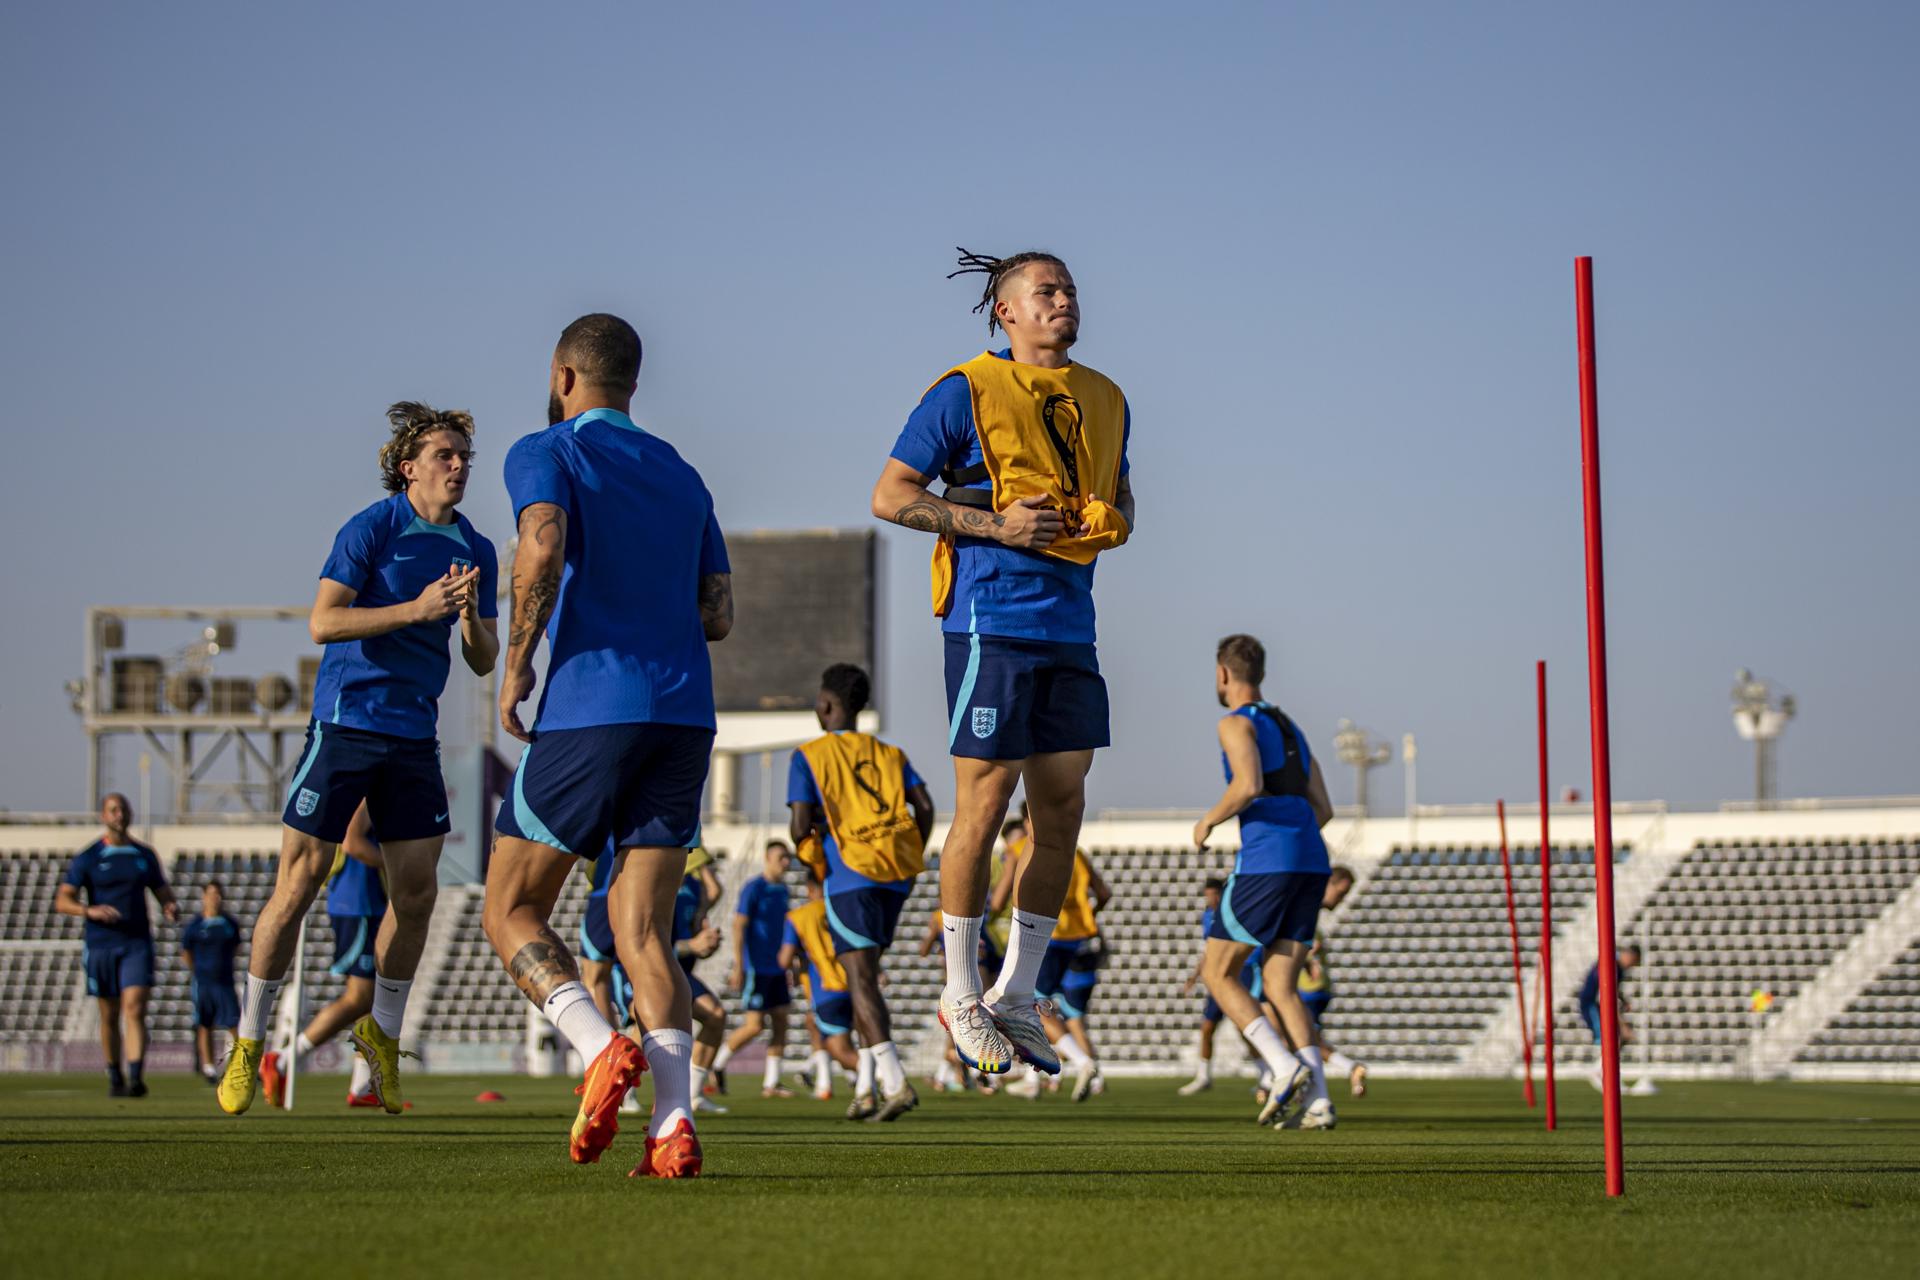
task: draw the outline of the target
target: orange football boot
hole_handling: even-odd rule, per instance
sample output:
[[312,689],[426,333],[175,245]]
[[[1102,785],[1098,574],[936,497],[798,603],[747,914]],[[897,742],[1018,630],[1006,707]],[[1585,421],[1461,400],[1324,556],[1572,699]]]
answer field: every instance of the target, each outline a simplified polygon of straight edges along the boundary
[[691,1121],[683,1117],[665,1139],[656,1140],[650,1137],[646,1140],[643,1161],[630,1172],[629,1177],[696,1178],[702,1172],[703,1153]]
[[377,1094],[370,1090],[359,1094],[349,1093],[347,1097],[347,1107],[352,1108],[382,1108],[383,1104]]
[[269,1052],[261,1059],[260,1080],[265,1099],[274,1107],[285,1108],[285,1076],[280,1067],[280,1055],[276,1052]]
[[616,1035],[587,1067],[584,1081],[574,1091],[583,1098],[571,1130],[570,1157],[577,1164],[596,1163],[618,1133],[617,1112],[626,1092],[637,1083],[646,1069],[645,1059],[638,1045],[624,1035]]

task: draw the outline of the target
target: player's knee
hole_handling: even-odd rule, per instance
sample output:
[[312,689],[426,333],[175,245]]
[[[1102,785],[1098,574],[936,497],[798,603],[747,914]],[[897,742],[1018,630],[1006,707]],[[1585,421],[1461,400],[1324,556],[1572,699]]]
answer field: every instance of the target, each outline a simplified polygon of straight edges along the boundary
[[389,894],[389,906],[399,917],[410,921],[423,922],[430,917],[437,899],[437,881],[430,878],[420,882],[392,885]]

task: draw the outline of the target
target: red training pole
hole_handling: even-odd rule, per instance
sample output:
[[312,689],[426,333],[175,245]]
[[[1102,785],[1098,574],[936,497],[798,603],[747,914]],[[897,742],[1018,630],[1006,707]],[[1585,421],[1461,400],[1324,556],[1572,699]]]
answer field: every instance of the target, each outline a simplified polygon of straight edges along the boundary
[[1552,916],[1546,673],[1546,662],[1541,660],[1536,662],[1537,741],[1540,824],[1541,921],[1540,925],[1538,990],[1545,1011],[1541,1022],[1545,1097],[1545,1128],[1550,1131],[1557,1130],[1557,1100],[1554,1046],[1554,1012],[1552,994]]
[[1517,928],[1517,916],[1508,844],[1504,799],[1495,801],[1499,826],[1501,866],[1504,880],[1507,911],[1509,919],[1513,969],[1525,1072],[1524,1097],[1530,1109],[1536,1105],[1533,1075],[1531,1036],[1527,1022],[1526,1001]]
[[1620,1099],[1618,1013],[1612,855],[1605,606],[1597,398],[1597,376],[1591,257],[1575,259],[1587,604],[1592,777],[1595,829],[1595,887],[1598,925],[1603,1117],[1607,1195],[1618,1196],[1624,1192],[1623,1139]]

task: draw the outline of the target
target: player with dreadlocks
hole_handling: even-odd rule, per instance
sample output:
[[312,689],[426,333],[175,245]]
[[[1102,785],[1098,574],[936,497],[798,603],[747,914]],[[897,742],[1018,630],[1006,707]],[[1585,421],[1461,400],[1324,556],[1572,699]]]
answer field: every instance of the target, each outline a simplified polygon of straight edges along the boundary
[[[1001,259],[962,250],[957,275],[983,274],[986,282],[976,312],[986,312],[989,331],[1005,330],[1008,346],[967,360],[936,379],[911,414],[873,491],[874,515],[936,536],[932,573],[934,611],[943,621],[956,813],[940,859],[942,927],[947,977],[938,1012],[964,1062],[985,1074],[1005,1073],[1017,1057],[1052,1075],[1061,1069],[1036,1007],[1035,984],[1072,875],[1093,752],[1109,744],[1108,694],[1097,663],[1092,588],[1095,556],[1128,540],[1135,512],[1125,458],[1130,419],[1125,396],[1111,379],[1069,358],[1081,323],[1076,284],[1061,258],[1032,251]],[[1032,849],[1014,897],[1014,923],[997,981],[984,993],[977,961],[992,849],[1012,795],[1023,781],[1029,803]],[[937,476],[945,486],[938,497],[928,490]]]

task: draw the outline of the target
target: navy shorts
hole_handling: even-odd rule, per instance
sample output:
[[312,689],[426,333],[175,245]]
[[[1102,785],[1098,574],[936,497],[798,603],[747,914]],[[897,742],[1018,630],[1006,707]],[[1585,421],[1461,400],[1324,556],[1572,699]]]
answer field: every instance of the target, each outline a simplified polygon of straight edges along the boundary
[[1595,1003],[1583,1003],[1579,1006],[1582,1019],[1590,1030],[1594,1045],[1599,1045],[1602,1040],[1602,1023],[1599,1004]]
[[191,996],[193,1012],[193,1026],[224,1029],[237,1027],[240,1011],[238,998],[231,982],[223,983],[194,977],[191,981]]
[[690,991],[690,999],[696,1001],[712,995],[711,989],[693,973],[691,966],[683,965]]
[[822,1036],[840,1035],[849,1033],[853,1023],[853,1008],[850,993],[846,991],[827,991],[815,990],[812,1006],[812,1013],[816,1027]]
[[792,1001],[787,974],[783,972],[754,973],[749,976],[742,995],[742,1008],[747,1011],[768,1011],[789,1006]]
[[[1264,984],[1263,971],[1264,949],[1258,949],[1248,957],[1239,974],[1239,982],[1257,1002],[1264,997]],[[1224,1013],[1210,993],[1203,1006],[1203,1020],[1215,1023],[1223,1021]]]
[[1331,989],[1312,992],[1300,993],[1300,998],[1316,1028],[1320,1026],[1322,1018],[1332,999]]
[[111,946],[97,947],[89,944],[84,949],[84,964],[88,993],[99,998],[116,999],[127,988],[152,988],[154,980],[154,950],[150,939],[131,939]]
[[714,731],[706,728],[671,724],[629,723],[539,732],[525,749],[495,823],[498,834],[534,841],[580,857],[595,857],[612,841],[616,850],[639,847],[688,848],[698,842],[702,794],[708,772]]
[[1222,896],[1221,906],[1207,936],[1262,947],[1284,940],[1311,945],[1329,875],[1325,872],[1279,872],[1271,873],[1236,874],[1230,878]]
[[1060,1016],[1070,1019],[1085,1017],[1098,979],[1098,948],[1089,945],[1092,939],[1049,941],[1036,980],[1036,992],[1056,1004]]
[[835,954],[875,948],[884,950],[892,944],[900,916],[909,894],[876,887],[863,887],[852,890],[828,894],[825,899],[829,930],[833,937]]
[[950,718],[949,751],[956,756],[996,760],[1023,760],[1033,755],[1104,748],[1110,744],[1108,695],[1093,644],[1067,644],[964,633],[945,633],[945,676]]
[[334,935],[334,959],[328,971],[337,976],[372,980],[375,976],[375,942],[380,922],[371,917],[341,915],[330,917]]
[[595,962],[607,962],[615,959],[616,948],[608,914],[607,899],[604,895],[593,895],[588,898],[579,933],[582,957]]
[[449,808],[436,740],[402,738],[315,720],[309,723],[305,750],[289,789],[283,816],[284,825],[329,843],[340,843],[361,801],[366,801],[372,822],[384,841],[407,841],[443,835],[450,831]]

